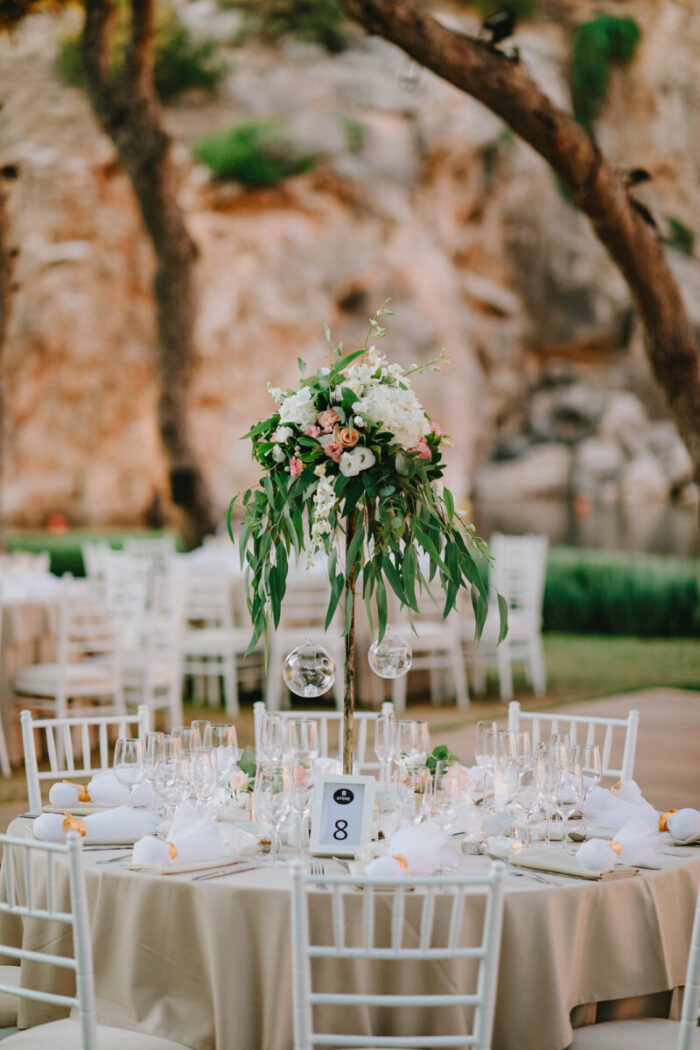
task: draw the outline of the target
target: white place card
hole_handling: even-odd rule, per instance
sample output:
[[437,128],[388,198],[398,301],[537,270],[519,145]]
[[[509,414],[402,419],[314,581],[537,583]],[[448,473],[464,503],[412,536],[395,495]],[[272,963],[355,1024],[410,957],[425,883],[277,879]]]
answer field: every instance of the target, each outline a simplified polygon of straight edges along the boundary
[[312,855],[354,857],[358,849],[370,842],[375,780],[370,776],[326,775],[318,776],[315,786],[315,796],[312,814],[310,851]]

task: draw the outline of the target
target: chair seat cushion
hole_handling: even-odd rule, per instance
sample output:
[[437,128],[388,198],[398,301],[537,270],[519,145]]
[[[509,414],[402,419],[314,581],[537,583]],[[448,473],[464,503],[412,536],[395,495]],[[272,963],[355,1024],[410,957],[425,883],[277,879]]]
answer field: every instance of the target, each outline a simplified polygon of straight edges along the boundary
[[[78,1020],[63,1019],[23,1030],[2,1041],[3,1050],[82,1050],[83,1044]],[[187,1050],[183,1045],[160,1037],[125,1029],[102,1025],[97,1025],[97,1047],[101,1050]]]
[[[644,1019],[613,1021],[589,1025],[574,1030],[574,1039],[569,1050],[676,1050],[680,1027],[679,1022],[658,1018],[642,1018]],[[700,1029],[695,1029],[691,1043],[692,1050],[700,1050]]]
[[[8,993],[0,992],[0,1028],[4,1028],[16,1026],[17,1022],[17,1007],[18,1001],[16,997]],[[5,984],[10,984],[14,986],[19,986],[20,982],[20,965],[2,965],[0,968],[0,983]]]
[[62,674],[67,696],[91,696],[114,692],[116,686],[115,679],[110,669],[97,661],[85,661],[74,664],[68,664],[62,669],[59,663],[36,664],[22,669],[12,676],[11,682],[14,692],[26,695],[42,697],[53,697],[58,693]]

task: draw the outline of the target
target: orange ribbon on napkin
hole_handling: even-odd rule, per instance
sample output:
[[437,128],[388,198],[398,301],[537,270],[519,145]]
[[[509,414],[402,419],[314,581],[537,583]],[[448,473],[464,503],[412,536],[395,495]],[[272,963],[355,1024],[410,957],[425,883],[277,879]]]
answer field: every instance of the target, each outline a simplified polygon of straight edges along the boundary
[[84,820],[69,813],[66,813],[63,820],[62,829],[65,834],[72,830],[78,832],[82,837],[86,837],[86,826]]
[[675,809],[670,809],[670,810],[661,815],[659,819],[659,832],[665,832],[669,830],[667,822],[669,817],[678,811]]
[[78,801],[82,803],[90,802],[91,799],[86,785],[76,783],[66,779],[61,782],[75,787],[78,789]]
[[175,844],[169,841],[166,841],[166,845],[168,846],[169,854],[171,859],[175,860],[178,852]]
[[403,855],[397,855],[395,854],[391,856],[396,860],[399,865],[404,871],[408,871],[408,862],[407,858]]

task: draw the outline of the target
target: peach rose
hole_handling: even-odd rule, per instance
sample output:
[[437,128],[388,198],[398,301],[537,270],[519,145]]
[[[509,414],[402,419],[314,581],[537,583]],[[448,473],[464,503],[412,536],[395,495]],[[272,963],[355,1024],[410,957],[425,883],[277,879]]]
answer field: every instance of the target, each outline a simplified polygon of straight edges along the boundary
[[317,421],[321,428],[326,432],[330,431],[336,422],[338,422],[340,417],[334,409],[330,408],[323,411],[317,415]]
[[428,444],[425,440],[421,440],[409,451],[416,453],[419,459],[432,460],[432,453]]
[[350,448],[355,446],[359,439],[359,434],[357,430],[352,428],[346,427],[341,428],[337,427],[334,435],[336,442],[341,444],[343,448]]
[[289,469],[291,477],[296,477],[302,473],[303,469],[303,462],[297,457],[295,456],[290,458],[289,463]]

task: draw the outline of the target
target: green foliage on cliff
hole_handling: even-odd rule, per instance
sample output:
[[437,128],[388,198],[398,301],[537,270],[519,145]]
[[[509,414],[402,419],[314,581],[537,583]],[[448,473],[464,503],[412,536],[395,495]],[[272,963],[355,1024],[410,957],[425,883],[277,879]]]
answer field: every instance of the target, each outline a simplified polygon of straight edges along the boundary
[[[198,89],[213,93],[226,73],[226,67],[216,56],[218,43],[212,39],[195,40],[170,7],[161,4],[157,9],[154,48],[154,81],[157,93],[162,102],[168,103],[187,90]],[[73,86],[83,87],[83,76],[80,52],[80,34],[72,34],[61,41],[56,66],[62,80]],[[121,4],[112,55],[112,68],[114,76],[118,79],[123,63],[124,47],[128,32],[128,14],[125,6]]]
[[207,166],[220,179],[235,181],[252,188],[274,187],[287,178],[311,169],[316,161],[312,155],[300,153],[286,137],[281,122],[274,120],[251,120],[237,124],[224,133],[210,136],[196,144],[193,151],[196,158]]
[[632,17],[621,17],[600,13],[588,21],[578,25],[573,32],[570,65],[570,82],[574,114],[583,126],[591,130],[593,123],[600,114],[607,96],[613,65],[628,63],[634,55],[641,36],[641,30]]
[[242,10],[246,17],[239,43],[252,36],[269,43],[277,43],[285,38],[290,37],[320,44],[333,54],[346,49],[348,41],[347,23],[343,12],[336,0],[219,0],[219,6]]

